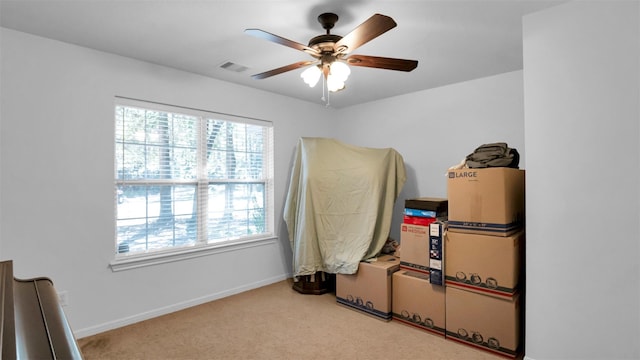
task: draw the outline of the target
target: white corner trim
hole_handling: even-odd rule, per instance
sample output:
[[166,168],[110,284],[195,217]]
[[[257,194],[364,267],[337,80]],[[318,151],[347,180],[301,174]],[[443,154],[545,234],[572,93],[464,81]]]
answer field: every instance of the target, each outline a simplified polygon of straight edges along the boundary
[[533,358],[529,357],[525,355],[523,359],[524,360],[536,360]]
[[278,239],[275,237],[255,239],[192,247],[180,249],[146,254],[125,256],[113,260],[108,264],[113,272],[128,270],[143,267],[183,260],[225,252],[234,251],[248,248],[273,244]]

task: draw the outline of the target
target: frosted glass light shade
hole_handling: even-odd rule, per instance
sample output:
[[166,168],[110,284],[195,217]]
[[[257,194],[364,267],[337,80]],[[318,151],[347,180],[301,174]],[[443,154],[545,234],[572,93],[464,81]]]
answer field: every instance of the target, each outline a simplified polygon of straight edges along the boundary
[[327,87],[329,91],[334,92],[335,92],[344,88],[345,87],[345,83],[334,76],[330,74],[328,78],[327,79]]
[[304,81],[305,83],[309,85],[309,87],[314,87],[318,82],[322,73],[318,66],[311,66],[301,73],[301,77]]
[[345,82],[350,74],[350,68],[344,63],[339,61],[335,61],[331,64],[330,69],[330,76],[331,76],[335,77],[337,81]]

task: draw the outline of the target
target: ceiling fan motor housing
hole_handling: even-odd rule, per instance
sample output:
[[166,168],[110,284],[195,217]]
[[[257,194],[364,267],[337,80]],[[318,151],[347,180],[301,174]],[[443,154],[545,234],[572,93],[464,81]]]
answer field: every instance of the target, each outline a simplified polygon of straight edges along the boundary
[[318,21],[326,31],[326,34],[313,37],[309,42],[308,46],[319,51],[321,55],[327,53],[334,53],[338,50],[335,48],[335,44],[342,39],[342,36],[330,34],[330,29],[332,29],[338,20],[338,15],[331,13],[323,13],[318,16]]
[[325,52],[332,52],[332,53],[336,50],[335,45],[342,37],[342,36],[330,34],[320,35],[312,38],[309,42],[308,46],[317,50],[322,53]]

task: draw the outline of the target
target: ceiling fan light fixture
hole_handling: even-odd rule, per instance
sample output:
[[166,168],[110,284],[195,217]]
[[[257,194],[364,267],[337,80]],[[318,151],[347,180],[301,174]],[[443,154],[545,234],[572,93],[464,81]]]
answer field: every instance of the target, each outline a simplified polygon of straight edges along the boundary
[[301,73],[301,77],[306,84],[313,88],[318,82],[320,78],[322,73],[319,67],[317,66],[311,66]]
[[332,92],[336,92],[340,90],[344,89],[345,85],[344,81],[342,81],[330,75],[327,79],[327,89]]
[[314,37],[305,45],[259,29],[245,29],[245,33],[307,53],[313,57],[315,61],[301,61],[251,76],[256,79],[263,79],[312,64],[320,64],[307,69],[300,75],[305,83],[313,88],[323,76],[323,95],[321,99],[329,106],[329,93],[344,89],[345,83],[351,72],[349,66],[376,68],[410,72],[417,67],[419,61],[402,59],[363,55],[352,55],[351,52],[397,26],[396,22],[390,17],[382,14],[375,14],[359,25],[345,36],[336,35],[330,33],[339,17],[333,13],[323,13],[317,19],[326,31],[326,33]]
[[338,61],[334,61],[330,66],[330,77],[334,77],[337,80],[344,82],[346,81],[351,72],[349,66],[342,62]]
[[[349,66],[342,62],[334,61],[329,66],[329,72],[326,79],[327,89],[332,92],[335,92],[344,89],[346,81],[351,72]],[[300,76],[306,84],[313,88],[318,82],[322,75],[321,64],[316,66],[312,66],[303,71]]]

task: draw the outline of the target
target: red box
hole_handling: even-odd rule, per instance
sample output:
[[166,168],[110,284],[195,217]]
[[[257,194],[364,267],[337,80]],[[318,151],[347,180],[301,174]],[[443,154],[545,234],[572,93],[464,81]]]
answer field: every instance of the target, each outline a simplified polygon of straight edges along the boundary
[[408,224],[424,226],[429,226],[429,225],[437,220],[436,218],[428,217],[422,217],[416,216],[404,215],[403,223]]

